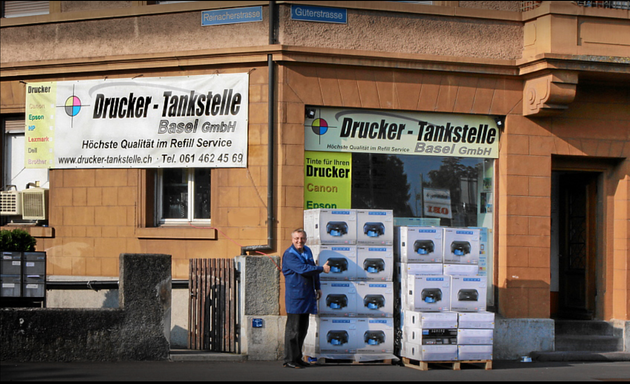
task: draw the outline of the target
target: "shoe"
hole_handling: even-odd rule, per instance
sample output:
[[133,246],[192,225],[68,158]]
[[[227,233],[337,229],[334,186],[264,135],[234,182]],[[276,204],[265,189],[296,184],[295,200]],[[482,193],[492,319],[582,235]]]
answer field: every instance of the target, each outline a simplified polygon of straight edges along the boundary
[[297,365],[304,367],[310,367],[311,365],[311,364],[306,362],[302,360],[297,360],[296,362],[296,366]]
[[289,363],[285,363],[284,362],[283,367],[288,368],[299,369],[303,369],[303,367],[294,363],[290,362]]

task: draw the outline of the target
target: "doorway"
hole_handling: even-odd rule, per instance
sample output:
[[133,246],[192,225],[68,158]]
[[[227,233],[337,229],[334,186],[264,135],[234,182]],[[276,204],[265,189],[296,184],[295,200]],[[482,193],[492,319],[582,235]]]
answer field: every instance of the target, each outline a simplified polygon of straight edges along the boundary
[[556,249],[556,257],[552,257],[552,281],[555,270],[556,276],[555,284],[557,290],[555,301],[552,284],[552,303],[551,316],[560,319],[572,319],[591,320],[596,317],[596,301],[597,283],[596,279],[597,251],[597,212],[599,172],[554,171],[552,179],[552,191],[554,191],[552,201],[553,210],[552,225],[552,249]]

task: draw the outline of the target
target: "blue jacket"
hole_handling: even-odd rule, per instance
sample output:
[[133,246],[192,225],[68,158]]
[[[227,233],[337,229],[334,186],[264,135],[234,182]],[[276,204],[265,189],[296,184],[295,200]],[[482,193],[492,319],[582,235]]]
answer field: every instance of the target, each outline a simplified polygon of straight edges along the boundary
[[287,313],[296,314],[317,314],[317,306],[316,291],[320,289],[320,281],[319,274],[323,272],[323,267],[315,265],[312,252],[308,247],[304,246],[304,251],[308,258],[306,261],[298,252],[293,244],[283,253],[282,267],[282,271],[285,277],[285,301]]

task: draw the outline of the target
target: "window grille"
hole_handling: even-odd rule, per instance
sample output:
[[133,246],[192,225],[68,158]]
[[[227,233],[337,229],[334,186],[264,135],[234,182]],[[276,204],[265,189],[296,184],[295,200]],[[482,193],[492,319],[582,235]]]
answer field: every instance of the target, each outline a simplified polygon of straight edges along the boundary
[[50,2],[48,1],[3,1],[2,17],[6,18],[19,17],[41,15],[49,14]]

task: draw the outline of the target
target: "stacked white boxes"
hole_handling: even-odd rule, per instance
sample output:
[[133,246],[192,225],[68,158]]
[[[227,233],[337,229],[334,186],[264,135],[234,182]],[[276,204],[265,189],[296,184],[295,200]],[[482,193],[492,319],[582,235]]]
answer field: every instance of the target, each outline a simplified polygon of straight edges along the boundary
[[411,226],[396,227],[396,241],[395,248],[397,280],[401,295],[400,322],[402,337],[400,348],[401,357],[422,361],[469,361],[492,360],[494,314],[486,311],[487,280],[485,276],[479,276],[480,228],[458,228]]
[[485,311],[477,312],[458,312],[458,334],[457,338],[458,356],[458,360],[463,361],[467,360],[471,361],[488,360],[493,360],[493,338],[495,318],[493,313]]
[[403,322],[403,327],[401,347],[401,355],[411,359],[425,361],[453,361],[457,359],[457,313],[449,311],[441,312],[427,312],[405,311],[405,316]]
[[391,210],[315,209],[304,211],[304,226],[308,240],[307,245],[312,251],[317,265],[329,264],[332,272],[320,274],[322,295],[318,303],[318,315],[311,318],[308,334],[304,346],[304,354],[313,358],[362,361],[384,360],[394,358],[394,287],[393,282],[394,260],[394,237],[393,214]]

